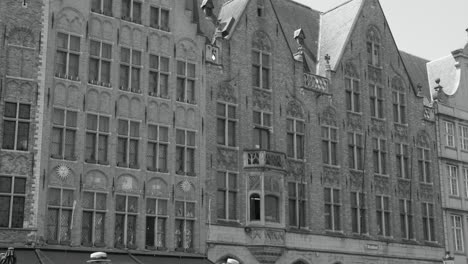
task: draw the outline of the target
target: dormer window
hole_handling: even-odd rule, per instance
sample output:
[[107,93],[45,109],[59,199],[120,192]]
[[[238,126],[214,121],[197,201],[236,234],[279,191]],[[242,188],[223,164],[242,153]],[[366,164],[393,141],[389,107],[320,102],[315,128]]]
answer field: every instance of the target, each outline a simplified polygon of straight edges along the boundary
[[380,35],[376,27],[371,26],[373,27],[370,27],[367,33],[367,52],[368,64],[374,66],[380,66],[381,62],[381,51],[380,53],[381,43]]

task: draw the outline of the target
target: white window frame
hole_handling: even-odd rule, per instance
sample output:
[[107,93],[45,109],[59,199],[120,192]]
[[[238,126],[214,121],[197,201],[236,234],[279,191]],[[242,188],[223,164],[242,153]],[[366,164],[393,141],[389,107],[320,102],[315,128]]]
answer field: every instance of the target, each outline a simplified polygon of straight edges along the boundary
[[[367,234],[368,232],[368,227],[366,219],[367,213],[366,198],[366,194],[361,191],[355,191],[357,192],[352,191],[350,195],[352,200],[351,203],[351,211],[356,210],[356,219],[355,219],[357,226],[357,230],[352,230],[353,233],[360,234]],[[351,223],[355,220],[353,219],[352,218]],[[355,228],[352,225],[351,229]],[[351,217],[353,217],[352,213],[351,212]],[[364,225],[364,229],[366,230],[363,230],[363,224]],[[355,206],[353,206],[353,203],[355,203]],[[361,204],[361,200],[362,198],[362,202]]]
[[[90,39],[90,45],[89,60],[97,60],[98,62],[98,70],[97,77],[98,75],[98,80],[91,80],[88,75],[88,81],[89,83],[94,85],[98,85],[110,88],[112,87],[111,81],[112,69],[112,44],[108,43],[98,40],[94,39]],[[109,82],[103,82],[102,75],[102,66],[103,62],[105,63],[109,63]],[[99,44],[99,55],[92,55],[91,52],[91,42],[95,42]],[[110,47],[110,58],[104,57],[103,54],[103,46],[106,45]]]
[[[375,84],[369,84],[369,88],[370,96],[369,94],[370,100],[370,101],[374,103],[374,108],[371,107],[371,116],[375,118],[382,119],[386,118],[385,117],[385,113],[384,96],[384,90],[382,86]],[[381,112],[378,110],[382,110]]]
[[[388,160],[387,153],[388,155],[387,146],[387,140],[382,138],[374,138],[376,137],[372,138],[373,142],[372,141],[373,149],[373,155],[377,154],[378,162],[378,167],[374,169],[374,173],[382,175],[387,175],[388,171],[388,165],[387,158]],[[377,146],[375,146],[376,141],[377,142]]]
[[[86,127],[85,138],[89,134],[93,134],[96,139],[94,148],[95,160],[88,160],[85,153],[85,162],[94,163],[96,162],[100,164],[107,165],[109,162],[109,150],[110,136],[111,116],[104,115],[96,113],[86,112]],[[99,152],[100,140],[101,136],[107,137],[107,143],[105,147],[106,156],[106,160],[99,160]],[[97,125],[96,130],[92,130],[88,128],[88,119],[90,115],[96,116]],[[100,123],[101,118],[107,118],[108,124],[107,131],[102,131],[102,128],[100,127],[101,121]],[[85,150],[87,147],[87,139],[85,139]]]
[[[197,104],[197,65],[195,62],[180,58],[176,60],[176,101],[191,104]],[[183,80],[183,95],[179,96],[179,83],[178,85],[179,80]],[[184,70],[183,74],[178,72],[178,67],[179,63],[184,63]],[[193,66],[193,76],[189,76],[189,65]],[[193,91],[191,91],[191,98],[188,97],[188,93],[191,88],[189,83],[193,83]]]
[[[350,76],[345,76],[344,80],[345,84],[345,102],[346,106],[345,106],[347,111],[357,113],[361,113],[362,104],[361,99],[360,83],[360,79]],[[348,96],[350,105],[348,106]],[[349,87],[347,87],[347,84],[349,84]]]
[[468,151],[468,126],[462,125],[459,126],[459,130],[460,146],[461,150],[466,151]]
[[[119,89],[123,91],[127,91],[135,93],[141,93],[142,79],[141,77],[142,73],[142,57],[143,51],[121,46],[120,47],[120,52],[119,75]],[[121,76],[122,72],[122,67],[127,67],[128,73],[128,82],[126,86],[122,85],[121,81],[123,80]],[[132,87],[133,71],[134,69],[138,71],[138,87]],[[129,62],[123,61],[122,53],[124,49],[129,50]],[[134,62],[134,53],[139,53],[139,62]]]
[[[376,203],[380,203],[380,210],[379,210],[376,205],[377,224],[380,217],[382,222],[381,226],[382,230],[377,230],[379,235],[387,237],[391,237],[392,228],[391,217],[392,217],[391,210],[391,197],[383,195],[377,195],[376,198]],[[390,215],[389,216],[388,218],[390,222],[388,224],[386,221],[386,214]],[[388,207],[385,207],[385,200],[387,200]],[[386,230],[386,228],[387,224],[390,230]]]
[[450,164],[447,164],[446,166],[447,170],[448,180],[450,188],[450,195],[455,196],[459,196],[459,187],[458,170],[458,166]]
[[455,147],[455,125],[453,122],[445,121],[444,122],[444,131],[445,141],[445,145],[449,147]]
[[[412,201],[408,199],[400,199],[399,201],[400,221],[402,221],[402,217],[403,218],[405,230],[399,230],[403,232],[402,235],[401,233],[403,239],[414,239],[414,223],[413,208]],[[403,203],[403,209],[401,206]],[[412,232],[409,231],[411,230]]]
[[[168,57],[155,54],[150,54],[149,57],[149,64],[148,87],[148,93],[150,96],[154,96],[166,99],[170,98],[169,94],[170,92],[170,83],[169,85],[170,79],[170,58]],[[151,74],[155,74],[157,75],[157,79],[156,90],[154,90],[154,87],[150,87],[149,83],[150,77],[151,79]],[[167,88],[166,86],[167,92],[166,90],[164,95],[161,90],[161,76],[165,76],[167,79]],[[151,60],[152,56],[157,57],[158,64],[158,68],[151,67]],[[166,59],[167,61],[167,71],[163,70],[161,64],[162,66],[162,59]]]
[[[328,203],[325,198],[324,201],[324,205],[326,206],[330,206],[331,229],[327,230],[337,231],[341,231],[342,229],[342,219],[341,215],[342,211],[341,196],[341,190],[336,188],[332,188],[326,187],[324,190],[324,192],[330,191],[330,200]],[[339,198],[337,202],[336,200],[338,199],[334,197],[334,191],[338,190]],[[336,207],[338,207],[339,215],[337,216],[335,215],[335,211]],[[335,223],[335,217],[337,217],[339,223]],[[324,223],[326,224],[326,228],[324,229],[327,229],[327,227],[328,223]],[[324,215],[325,217],[325,213],[324,211]]]
[[[223,102],[217,102],[217,121],[223,120],[224,124],[224,132],[225,132],[223,137],[224,143],[220,143],[218,140],[218,129],[217,132],[217,144],[219,145],[232,147],[236,147],[237,145],[237,132],[236,134],[238,118],[237,115],[237,106],[238,105],[229,103]],[[229,137],[232,133],[233,137],[233,145],[229,144]],[[220,115],[218,110],[222,108],[224,108],[224,115]],[[229,127],[230,122],[234,124],[233,132]],[[233,112],[234,110],[234,118],[229,115],[232,109]],[[218,121],[217,124],[218,126]]]
[[[61,52],[66,53],[65,66],[65,74],[64,76],[60,75],[61,74],[57,72],[57,69],[55,69],[55,76],[60,78],[69,79],[77,81],[79,81],[80,70],[80,66],[81,44],[81,36],[69,33],[63,32],[57,32],[57,36],[56,43],[59,43],[58,42],[59,36],[60,34],[68,36],[67,37],[67,47],[65,48],[59,47],[58,44],[56,46],[56,53]],[[77,69],[77,76],[71,76],[69,71],[70,69],[70,54],[72,54],[76,56],[78,56]],[[72,37],[77,38],[78,38],[78,42],[79,46],[78,47],[79,51],[73,50],[71,48],[71,41],[70,41]],[[57,67],[57,61],[55,61],[53,66]]]

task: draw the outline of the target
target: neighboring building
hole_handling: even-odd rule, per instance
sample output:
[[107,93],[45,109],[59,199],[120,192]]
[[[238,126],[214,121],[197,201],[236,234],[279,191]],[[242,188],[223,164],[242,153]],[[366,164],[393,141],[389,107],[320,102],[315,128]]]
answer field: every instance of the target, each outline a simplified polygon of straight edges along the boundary
[[208,258],[216,263],[222,263],[229,257],[248,264],[263,263],[298,264],[314,263],[439,263],[444,255],[444,242],[439,180],[434,116],[422,93],[422,87],[428,87],[426,76],[418,62],[406,65],[396,45],[379,3],[375,0],[357,0],[349,1],[327,12],[322,13],[291,1],[233,0],[219,3],[204,1],[203,9],[208,19],[216,22],[204,32],[212,32],[206,54],[206,127],[213,128],[206,131],[207,187],[210,191],[209,202]]
[[468,256],[468,249],[467,245],[468,237],[467,233],[468,205],[468,83],[468,43],[463,49],[455,50],[449,56],[429,62],[427,66],[433,104],[435,105],[438,134],[438,141],[439,163],[442,191],[442,204],[444,221],[446,246],[455,258],[455,264],[466,263]]

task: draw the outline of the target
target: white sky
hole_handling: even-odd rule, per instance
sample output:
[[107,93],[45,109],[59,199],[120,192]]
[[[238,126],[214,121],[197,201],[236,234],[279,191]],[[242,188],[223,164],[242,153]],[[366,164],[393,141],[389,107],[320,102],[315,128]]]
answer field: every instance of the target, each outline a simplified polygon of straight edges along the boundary
[[[468,33],[464,30],[468,28],[468,0],[379,0],[383,9],[389,25],[399,49],[427,59],[432,60],[448,55],[455,49],[463,48],[468,41]],[[320,11],[326,11],[346,1],[344,0],[294,0]]]

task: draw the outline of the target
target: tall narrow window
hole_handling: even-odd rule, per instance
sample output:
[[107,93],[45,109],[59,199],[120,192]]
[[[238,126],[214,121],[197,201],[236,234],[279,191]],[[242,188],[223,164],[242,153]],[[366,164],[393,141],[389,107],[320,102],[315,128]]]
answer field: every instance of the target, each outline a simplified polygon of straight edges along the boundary
[[413,215],[412,204],[411,200],[404,199],[400,199],[399,201],[400,221],[400,225],[401,237],[404,239],[414,239],[413,222]]
[[167,199],[153,198],[146,198],[146,235],[145,246],[152,248],[166,248],[166,244],[167,224],[168,214],[167,207],[168,201]]
[[289,225],[293,227],[301,228],[305,227],[306,221],[306,204],[305,183],[289,182],[288,185],[288,198],[289,220]]
[[120,60],[120,90],[126,91],[130,91],[134,93],[141,93],[140,86],[140,77],[142,65],[141,60],[141,51],[136,50],[127,48],[121,47]]
[[254,135],[253,134],[254,139],[254,145],[256,148],[265,149],[270,149],[270,132],[272,129],[271,113],[253,111]]
[[265,89],[271,89],[270,84],[270,54],[264,51],[256,50],[252,50],[252,83],[253,87]]
[[28,151],[29,147],[29,131],[31,119],[31,105],[27,104],[9,102],[5,102],[4,110],[4,114],[3,137],[3,141],[2,148],[7,149],[23,151]]
[[370,102],[371,116],[374,117],[382,119],[384,118],[384,103],[383,88],[380,86],[374,84],[370,84],[369,87],[370,98]]
[[322,126],[321,130],[322,144],[322,160],[324,164],[334,165],[338,165],[337,153],[338,135],[337,128],[326,126]]
[[24,215],[24,211],[26,192],[26,178],[21,177],[9,176],[0,176],[0,228],[23,228]]
[[57,48],[55,62],[55,76],[60,78],[64,78],[74,80],[79,80],[79,68],[80,46],[80,37],[58,32],[57,36],[57,40],[56,44]]
[[91,12],[100,13],[108,16],[112,16],[112,0],[91,0]]
[[150,67],[149,76],[149,88],[148,86],[149,95],[164,98],[169,98],[168,88],[169,70],[169,58],[150,54],[149,69]]
[[403,124],[407,124],[406,115],[406,99],[405,88],[402,80],[398,77],[394,77],[392,80],[392,89],[393,111],[393,119],[395,123]]
[[140,24],[141,24],[142,4],[141,2],[133,0],[122,0],[121,11],[121,18],[125,20]]
[[460,125],[459,129],[460,145],[462,150],[468,151],[468,126],[466,126]]
[[82,245],[89,246],[104,246],[105,228],[105,218],[107,209],[106,202],[107,195],[104,193],[86,191],[83,193],[82,202],[83,213],[82,218]]
[[217,173],[217,184],[218,188],[217,193],[217,215],[218,219],[229,220],[234,220],[238,219],[237,212],[237,201],[238,197],[237,174],[235,173],[221,171]]
[[139,122],[121,119],[119,119],[118,124],[117,155],[117,166],[123,167],[138,168],[139,138]]
[[248,220],[253,221],[260,221],[261,219],[261,199],[259,194],[258,194],[255,193],[250,195],[249,199],[250,219]]
[[422,205],[422,214],[423,230],[423,234],[424,240],[429,241],[436,241],[435,236],[434,215],[434,205],[431,203],[427,203],[423,202]]
[[327,230],[331,230],[336,231],[341,230],[341,220],[340,213],[341,209],[340,194],[340,189],[326,188],[324,190],[324,203],[325,227]]
[[304,129],[305,125],[303,120],[294,119],[289,117],[287,120],[287,153],[288,157],[298,159],[304,159]]
[[99,41],[91,40],[90,43],[89,73],[89,83],[103,86],[110,87],[110,81],[112,53],[112,45],[104,43]]
[[460,252],[464,252],[464,241],[463,239],[464,235],[462,221],[462,216],[456,215],[451,215],[451,226],[453,239],[454,241],[455,251]]
[[447,165],[447,170],[448,178],[450,185],[450,195],[457,196],[459,196],[459,190],[458,177],[457,166],[451,165]]
[[190,249],[194,247],[194,234],[195,212],[195,202],[177,201],[175,203],[175,234],[174,232],[175,240],[175,248],[182,249]]
[[374,172],[378,174],[387,174],[387,165],[386,167],[387,161],[386,139],[374,138],[372,139],[373,152],[373,156]]
[[454,123],[446,121],[444,121],[444,130],[445,142],[446,146],[453,147],[455,147],[455,134]]
[[381,46],[380,35],[377,29],[373,26],[371,26],[368,31],[367,34],[367,56],[368,60],[367,61],[369,65],[376,66],[380,66],[381,62],[380,49]]
[[366,207],[365,194],[361,192],[351,192],[351,212],[352,232],[354,233],[363,234],[367,233],[366,216]]
[[71,223],[73,206],[74,196],[74,191],[69,189],[57,188],[49,188],[48,195],[48,204],[47,227],[47,237],[48,243],[61,243],[70,243],[71,235]]
[[390,208],[390,198],[386,196],[381,196],[377,195],[376,198],[376,203],[377,225],[377,230],[379,235],[386,236],[391,236],[391,232],[390,213],[391,213]]
[[167,162],[168,152],[168,127],[154,125],[149,124],[148,129],[147,154],[147,169],[151,171],[168,172]]
[[77,112],[69,110],[54,108],[53,110],[52,123],[53,121],[51,144],[51,154],[53,158],[63,158],[69,160],[76,160],[75,151],[76,138],[77,124]]
[[169,10],[163,8],[157,7],[150,7],[150,27],[158,29],[165,31],[170,31],[169,28]]
[[349,168],[350,168],[358,170],[363,170],[363,164],[364,160],[363,153],[364,144],[363,137],[361,134],[350,132],[348,132],[348,164]]
[[345,79],[346,105],[346,110],[357,113],[360,112],[360,93],[359,80],[354,77],[348,76],[346,76]]
[[191,176],[195,176],[195,131],[189,131],[180,129],[176,129],[176,174],[185,174]]
[[177,72],[176,95],[177,101],[182,102],[186,102],[192,104],[196,104],[195,91],[196,91],[195,84],[195,68],[196,70],[195,64],[188,62],[179,60],[177,63]]
[[229,146],[233,147],[236,146],[236,127],[237,121],[236,110],[236,106],[230,104],[217,102],[217,143],[220,145]]
[[408,179],[409,177],[409,157],[408,146],[407,144],[395,143],[396,163],[396,169],[397,175],[398,177]]
[[432,182],[431,171],[431,170],[430,149],[423,147],[418,147],[417,150],[418,154],[417,159],[418,157],[418,168],[420,177],[420,182],[430,183]]
[[109,117],[95,114],[87,114],[86,138],[86,142],[85,161],[91,163],[108,164],[108,146],[110,133],[109,132]]
[[468,197],[468,168],[466,167],[464,167],[463,170],[464,179],[465,187],[465,197]]
[[138,205],[138,197],[131,196],[125,195],[116,195],[115,204],[115,232],[114,239],[116,248],[136,248],[136,231],[137,227]]

